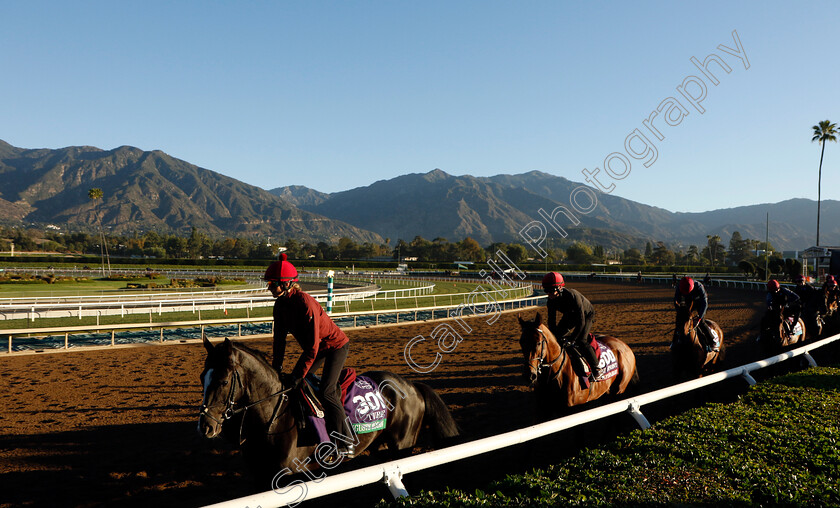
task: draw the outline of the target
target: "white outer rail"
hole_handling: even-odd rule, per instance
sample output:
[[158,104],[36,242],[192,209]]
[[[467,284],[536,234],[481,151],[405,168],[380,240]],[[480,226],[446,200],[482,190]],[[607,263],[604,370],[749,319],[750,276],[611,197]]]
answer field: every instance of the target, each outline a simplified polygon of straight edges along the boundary
[[751,385],[756,383],[749,372],[802,355],[812,366],[817,365],[808,352],[840,339],[840,333],[814,343],[768,358],[705,377],[675,385],[533,426],[414,456],[298,484],[282,493],[269,491],[211,505],[204,508],[240,508],[259,506],[266,508],[293,506],[307,499],[311,499],[378,482],[385,483],[395,498],[408,495],[402,481],[403,475],[507,447],[519,444],[586,423],[625,412],[629,413],[644,430],[651,426],[640,410],[640,406],[694,390],[735,377],[742,377]]

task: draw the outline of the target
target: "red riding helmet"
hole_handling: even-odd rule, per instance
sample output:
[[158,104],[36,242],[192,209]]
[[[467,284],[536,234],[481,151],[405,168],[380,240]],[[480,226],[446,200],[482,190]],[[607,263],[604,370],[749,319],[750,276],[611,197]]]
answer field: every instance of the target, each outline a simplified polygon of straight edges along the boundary
[[281,252],[279,260],[271,263],[266,270],[263,279],[267,281],[298,281],[298,273],[295,267],[291,263],[287,261],[287,255]]
[[803,274],[802,276],[801,274],[797,276],[796,275],[795,281],[797,284],[805,282],[805,278]]
[[780,285],[778,281],[774,279],[770,279],[767,283],[767,290],[770,292],[775,292],[779,290],[780,289]]
[[832,287],[837,286],[837,283],[833,275],[828,275],[825,282],[828,286]]
[[679,286],[679,290],[682,295],[688,295],[694,288],[694,282],[692,278],[688,277],[683,277],[680,281]]
[[560,273],[556,272],[549,272],[544,276],[542,280],[542,284],[543,288],[547,291],[551,288],[558,287],[563,287],[565,284],[563,277]]

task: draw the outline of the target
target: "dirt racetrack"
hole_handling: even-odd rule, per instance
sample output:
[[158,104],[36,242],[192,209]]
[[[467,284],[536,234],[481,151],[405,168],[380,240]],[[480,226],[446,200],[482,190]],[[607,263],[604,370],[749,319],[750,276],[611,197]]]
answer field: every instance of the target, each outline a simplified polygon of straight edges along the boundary
[[[200,506],[270,489],[252,484],[239,455],[222,441],[203,442],[195,432],[201,393],[199,378],[205,355],[200,343],[0,357],[0,506]],[[412,371],[403,360],[403,348],[410,339],[420,334],[428,338],[436,322],[349,330],[351,349],[347,364],[359,370],[385,369],[429,384],[442,395],[468,439],[483,437],[532,425],[531,394],[521,383],[522,358],[518,348],[519,327],[514,313],[504,313],[494,325],[486,325],[487,316],[468,319],[473,331],[426,376]],[[591,299],[597,308],[595,332],[612,334],[629,343],[636,355],[643,393],[670,384],[669,340],[673,324],[672,287],[591,281],[571,284]],[[408,491],[447,485],[472,489],[506,474],[543,463],[574,449],[569,438],[562,436],[500,452],[405,477]],[[764,299],[763,293],[710,287],[710,319],[716,320],[724,331],[728,349],[724,369],[759,358],[754,343]],[[338,500],[327,498],[302,505],[367,506],[389,496],[384,486],[361,488]],[[432,360],[431,339],[415,348],[414,358]],[[342,470],[376,463],[375,459],[363,454]],[[247,344],[270,353],[270,339],[249,339]],[[643,407],[643,411],[653,421],[659,409]],[[292,358],[297,358],[296,344],[290,339]],[[524,316],[531,318],[537,309],[528,309]]]

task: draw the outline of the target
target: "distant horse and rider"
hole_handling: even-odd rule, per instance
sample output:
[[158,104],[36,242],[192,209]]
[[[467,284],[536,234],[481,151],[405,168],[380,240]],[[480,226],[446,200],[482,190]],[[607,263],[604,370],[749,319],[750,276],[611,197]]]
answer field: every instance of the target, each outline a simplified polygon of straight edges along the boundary
[[[625,343],[614,337],[589,333],[595,317],[595,309],[587,298],[574,289],[565,287],[565,281],[562,275],[556,272],[550,272],[543,277],[542,286],[548,297],[548,322],[543,324],[541,314],[537,313],[534,320],[528,321],[518,316],[521,332],[519,344],[526,362],[524,373],[528,382],[535,390],[538,400],[538,409],[544,418],[559,409],[568,408],[596,400],[606,394],[620,394],[639,383],[634,354]],[[557,313],[562,313],[562,319],[556,320]]]
[[519,343],[526,362],[524,374],[530,386],[534,388],[538,401],[538,410],[544,418],[566,409],[593,401],[607,394],[616,395],[626,392],[631,386],[638,384],[639,378],[633,353],[627,344],[617,338],[605,335],[594,335],[600,351],[599,357],[600,375],[590,381],[582,371],[582,357],[571,341],[558,339],[542,321],[541,314],[537,313],[534,320],[526,321],[519,317],[521,332]]
[[800,297],[794,292],[787,288],[781,286],[777,280],[771,279],[767,284],[766,306],[767,310],[761,321],[759,341],[764,349],[771,353],[779,352],[788,347],[803,342],[806,338],[806,328],[801,316],[802,309]]
[[676,321],[673,339],[670,347],[672,355],[672,368],[675,378],[679,379],[684,377],[695,378],[711,373],[723,359],[725,352],[722,330],[718,324],[705,318],[708,307],[708,296],[703,283],[694,280],[690,277],[683,277],[676,286],[674,297],[674,306],[676,310]]
[[677,314],[673,340],[671,344],[672,364],[672,370],[676,379],[701,377],[715,371],[724,358],[725,350],[723,338],[723,332],[716,322],[709,320],[705,320],[708,328],[714,336],[701,338],[701,333],[697,325],[699,318],[697,312],[692,309],[691,305],[681,304],[677,309]]

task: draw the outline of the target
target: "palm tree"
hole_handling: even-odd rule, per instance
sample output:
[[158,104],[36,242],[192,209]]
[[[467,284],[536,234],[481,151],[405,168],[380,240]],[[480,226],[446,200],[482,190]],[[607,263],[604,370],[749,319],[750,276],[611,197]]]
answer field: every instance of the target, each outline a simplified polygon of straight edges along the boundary
[[824,120],[813,126],[813,133],[812,142],[817,141],[822,145],[818,180],[818,205],[817,224],[816,245],[819,246],[820,242],[819,238],[820,216],[820,207],[821,171],[824,153],[825,141],[837,141],[836,135],[838,134],[836,123],[832,123],[828,120]]
[[103,198],[104,194],[101,188],[90,188],[87,196],[94,202],[94,210],[98,220],[100,232],[100,251],[102,262],[102,268],[103,276],[105,276],[105,260],[107,257],[107,272],[109,277],[111,273],[110,261],[105,240],[104,233],[102,226],[101,217],[96,209],[98,201]]

